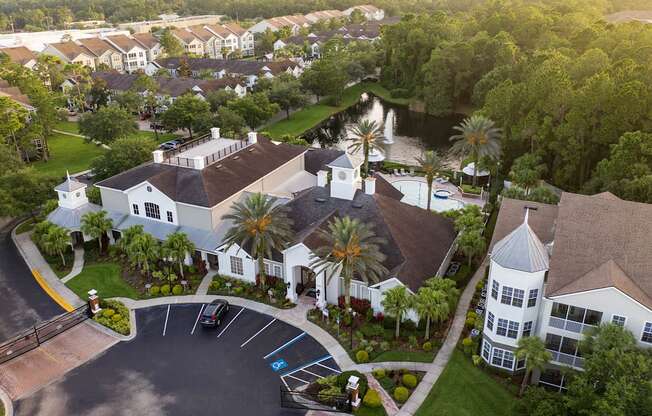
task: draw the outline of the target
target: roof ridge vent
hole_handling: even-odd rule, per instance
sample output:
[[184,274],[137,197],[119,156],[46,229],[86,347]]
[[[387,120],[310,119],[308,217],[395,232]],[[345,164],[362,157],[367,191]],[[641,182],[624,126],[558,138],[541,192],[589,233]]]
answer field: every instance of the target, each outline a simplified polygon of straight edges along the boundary
[[315,202],[321,203],[325,203],[327,201],[326,198],[321,197],[317,197],[313,200],[315,200]]

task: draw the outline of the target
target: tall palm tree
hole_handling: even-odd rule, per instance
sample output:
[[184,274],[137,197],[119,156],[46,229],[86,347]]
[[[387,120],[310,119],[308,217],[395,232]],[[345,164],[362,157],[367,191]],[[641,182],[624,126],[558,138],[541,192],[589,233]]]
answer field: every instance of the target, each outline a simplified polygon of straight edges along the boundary
[[336,217],[329,223],[326,230],[320,228],[319,235],[324,244],[316,249],[310,267],[318,273],[326,272],[327,285],[333,277],[341,276],[343,280],[346,311],[350,311],[350,292],[351,282],[355,276],[365,282],[376,282],[389,271],[382,264],[386,257],[380,250],[380,245],[384,244],[384,240],[374,234],[371,226],[347,216],[343,218]]
[[159,254],[159,245],[155,238],[150,234],[146,233],[143,233],[135,236],[129,245],[128,251],[129,255],[133,262],[137,262],[138,264],[143,266],[148,278],[150,275],[150,266],[149,262],[158,258]]
[[180,276],[184,279],[184,274],[183,263],[188,253],[193,253],[195,249],[195,245],[184,232],[176,232],[168,235],[166,240],[163,245],[163,248],[167,254],[169,256],[177,262],[179,266]]
[[518,346],[515,352],[515,357],[519,360],[525,360],[525,364],[526,372],[523,378],[519,395],[523,394],[534,369],[542,371],[544,370],[546,364],[552,359],[551,353],[546,350],[544,342],[539,338],[535,336],[530,337],[522,337],[518,342]]
[[416,296],[414,304],[416,311],[420,318],[426,320],[425,338],[427,341],[430,337],[430,325],[431,321],[436,322],[442,322],[449,316],[451,311],[447,296],[442,290],[435,290],[429,287],[425,286],[420,288]]
[[413,296],[407,291],[406,287],[401,285],[402,286],[396,286],[388,290],[384,293],[384,297],[381,302],[385,312],[396,319],[395,338],[398,339],[400,335],[400,324],[405,314],[413,305]]
[[67,230],[59,226],[52,224],[42,239],[42,248],[50,255],[59,255],[62,261],[62,265],[66,267],[64,252],[68,246],[71,240]]
[[484,252],[486,248],[486,241],[479,229],[470,229],[461,233],[458,240],[458,245],[459,247],[467,258],[469,267],[470,267],[474,258]]
[[480,158],[487,156],[497,157],[500,152],[500,145],[501,129],[494,126],[494,122],[486,117],[478,114],[475,114],[465,119],[459,126],[452,127],[461,133],[450,137],[450,141],[454,142],[451,148],[451,153],[471,157],[474,163],[473,186],[477,186],[477,171]]
[[442,160],[439,155],[436,151],[426,151],[421,157],[417,157],[416,160],[420,167],[420,170],[424,172],[428,187],[427,209],[430,210],[431,206],[432,192],[432,184],[437,173],[442,169],[443,165]]
[[106,233],[112,229],[113,225],[112,220],[106,217],[107,212],[103,210],[95,212],[89,212],[83,215],[81,221],[81,231],[85,234],[93,238],[98,238],[99,252],[101,254],[103,249],[102,240]]
[[437,277],[433,277],[426,281],[426,286],[436,291],[441,293],[445,298],[449,306],[449,311],[453,311],[457,303],[458,298],[460,294],[460,290],[458,289],[454,280],[446,278]]
[[122,231],[121,236],[117,243],[118,247],[126,254],[128,254],[130,244],[131,244],[136,237],[144,233],[144,229],[143,225],[134,225]]
[[226,233],[224,241],[228,248],[237,244],[241,249],[251,244],[251,256],[257,259],[259,276],[262,287],[265,288],[266,278],[264,263],[265,257],[272,259],[273,250],[282,251],[291,240],[293,235],[291,219],[287,216],[287,208],[283,205],[277,205],[277,198],[268,197],[260,193],[255,193],[244,201],[234,203],[230,212],[222,217],[223,220],[229,220],[233,222],[232,227]]
[[349,146],[348,150],[352,152],[357,152],[362,149],[364,157],[364,164],[363,177],[367,177],[369,169],[368,163],[369,155],[371,150],[376,150],[382,153],[383,149],[379,142],[383,135],[381,128],[375,121],[363,120],[351,128],[350,127],[349,133],[353,136],[351,139],[354,143]]

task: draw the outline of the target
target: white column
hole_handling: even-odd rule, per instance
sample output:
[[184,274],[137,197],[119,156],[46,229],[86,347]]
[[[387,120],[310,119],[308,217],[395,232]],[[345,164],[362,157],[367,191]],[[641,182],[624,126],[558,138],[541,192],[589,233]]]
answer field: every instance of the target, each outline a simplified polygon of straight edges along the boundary
[[326,278],[325,272],[320,272],[316,277],[316,288],[319,294],[317,298],[316,307],[321,309],[326,306],[326,290],[327,290],[325,282]]
[[[298,298],[296,292],[296,286],[295,267],[289,264],[285,264],[285,279],[287,290],[286,298],[292,302],[296,303]],[[289,288],[287,285],[289,282]]]

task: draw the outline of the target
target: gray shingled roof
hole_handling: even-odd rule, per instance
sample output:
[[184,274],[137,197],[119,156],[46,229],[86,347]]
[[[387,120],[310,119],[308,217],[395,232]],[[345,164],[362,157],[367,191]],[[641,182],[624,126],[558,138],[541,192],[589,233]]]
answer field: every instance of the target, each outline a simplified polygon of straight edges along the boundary
[[101,210],[100,206],[91,203],[87,203],[78,208],[72,209],[68,208],[58,207],[47,216],[48,221],[61,227],[70,230],[76,231],[80,229],[81,223],[81,219],[83,215],[89,212],[96,212]]
[[353,159],[349,154],[345,153],[327,165],[329,167],[334,167],[351,169],[355,169],[360,164],[353,160]]
[[56,186],[55,189],[56,191],[71,192],[81,189],[87,186],[87,185],[74,179],[68,178],[66,181]]
[[506,237],[496,243],[491,254],[491,259],[503,267],[532,273],[547,270],[549,266],[549,255],[544,245],[527,223],[526,220]]

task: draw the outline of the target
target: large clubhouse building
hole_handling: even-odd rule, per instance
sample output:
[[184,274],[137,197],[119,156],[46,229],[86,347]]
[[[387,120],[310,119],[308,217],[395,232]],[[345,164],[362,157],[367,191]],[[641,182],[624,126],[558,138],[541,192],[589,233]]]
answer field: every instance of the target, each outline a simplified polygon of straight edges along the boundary
[[211,134],[170,151],[154,150],[152,161],[95,184],[101,191],[102,207],[89,203],[85,195],[85,185],[71,178],[56,188],[59,195],[59,207],[48,216],[49,220],[70,230],[74,241],[89,239],[80,232],[81,216],[88,211],[106,210],[113,223],[112,241],[118,240],[125,229],[138,224],[161,242],[172,232],[185,232],[195,245],[196,254],[221,275],[256,282],[257,263],[246,247],[226,247],[223,243],[225,234],[232,224],[222,219],[236,201],[242,201],[257,191],[276,198],[279,204],[286,204],[293,223],[294,239],[286,249],[265,260],[266,273],[284,280],[288,288],[288,298],[293,301],[309,291],[316,297],[318,306],[337,302],[342,293],[341,279],[333,278],[327,281],[324,271],[317,275],[310,269],[314,249],[320,246],[319,230],[326,228],[334,217],[350,216],[371,225],[375,234],[385,240],[380,249],[385,256],[384,265],[389,272],[378,282],[353,281],[351,296],[369,300],[376,312],[382,312],[381,300],[383,291],[401,284],[414,292],[430,277],[440,276],[446,271],[455,247],[456,232],[450,219],[402,202],[403,195],[379,175],[361,180],[360,171],[361,162],[340,150],[314,149],[274,142],[253,132],[243,141],[220,137],[219,128],[212,128]]
[[541,385],[563,390],[566,383],[563,366],[581,370],[584,364],[579,344],[583,335],[600,324],[611,323],[623,326],[633,333],[640,346],[652,347],[652,221],[652,205],[621,200],[609,192],[591,196],[563,193],[558,206],[503,199],[490,250],[490,265],[485,322],[481,352],[483,359],[490,365],[510,371],[521,370],[526,363],[515,360],[514,351],[521,336],[538,336],[545,341],[546,348],[552,355],[552,362],[539,378]]

